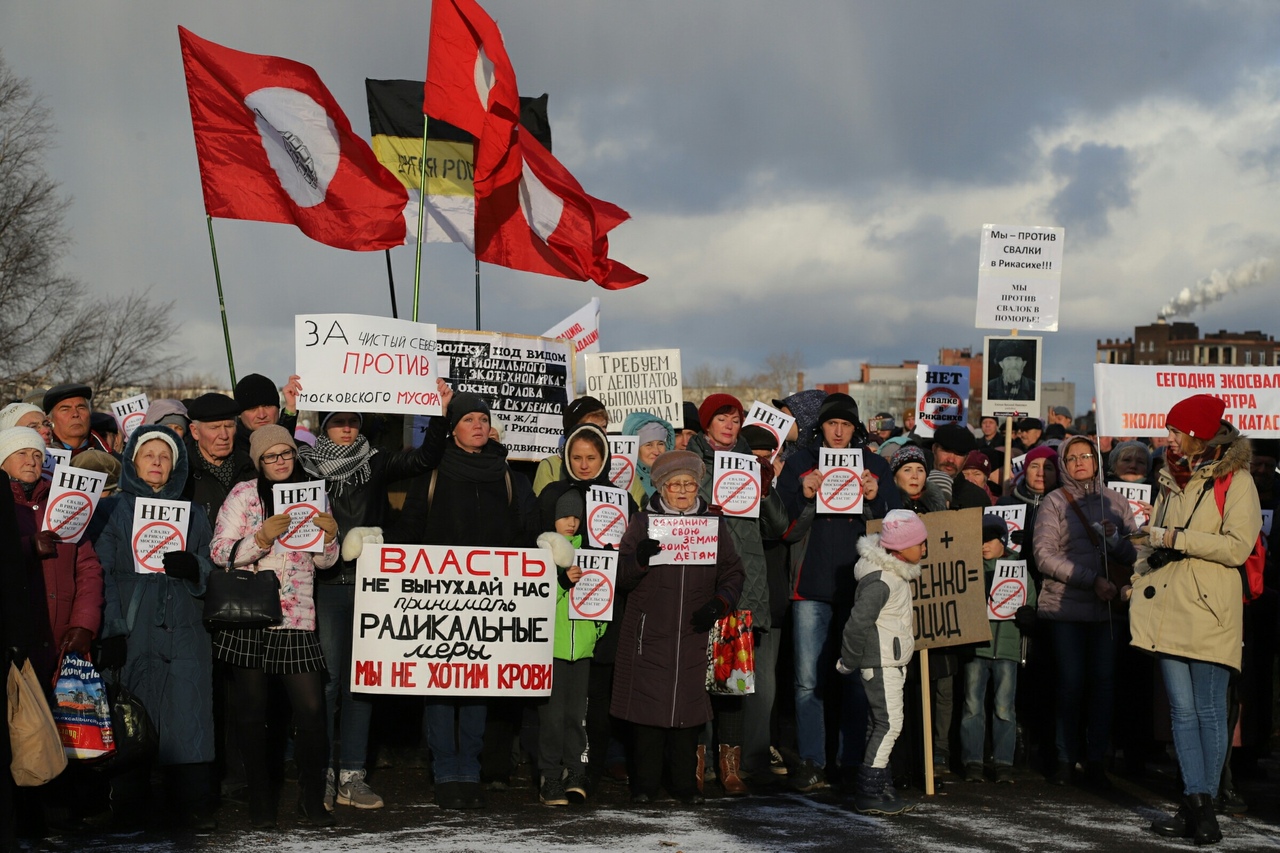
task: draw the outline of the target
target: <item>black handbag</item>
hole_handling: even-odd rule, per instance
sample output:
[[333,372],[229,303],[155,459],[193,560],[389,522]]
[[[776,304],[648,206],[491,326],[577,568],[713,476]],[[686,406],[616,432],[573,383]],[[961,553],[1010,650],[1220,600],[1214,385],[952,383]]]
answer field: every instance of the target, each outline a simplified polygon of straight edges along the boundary
[[270,570],[261,570],[255,565],[251,571],[233,569],[235,548],[225,570],[211,572],[207,580],[204,602],[203,624],[210,631],[250,628],[264,628],[280,624],[283,620],[280,598],[280,583],[276,573]]
[[122,772],[134,767],[149,765],[158,752],[159,740],[157,731],[140,699],[121,684],[117,672],[114,683],[108,682],[106,688],[111,714],[112,734],[115,750],[108,758],[92,766],[112,774]]

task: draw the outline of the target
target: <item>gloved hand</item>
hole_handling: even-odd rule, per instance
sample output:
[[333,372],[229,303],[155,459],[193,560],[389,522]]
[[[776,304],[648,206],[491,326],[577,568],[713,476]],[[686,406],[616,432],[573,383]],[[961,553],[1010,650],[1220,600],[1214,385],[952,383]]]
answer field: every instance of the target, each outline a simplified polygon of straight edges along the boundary
[[1030,606],[1024,605],[1016,610],[1014,617],[1014,621],[1018,629],[1023,633],[1027,633],[1035,629],[1038,623],[1038,616],[1035,608]]
[[661,546],[658,540],[651,538],[647,538],[637,545],[636,552],[636,558],[639,565],[647,567],[652,557],[656,556],[661,550]]
[[254,535],[255,543],[262,549],[270,548],[275,541],[288,530],[291,520],[290,515],[286,513],[279,513],[264,520],[261,529]]
[[127,661],[127,640],[124,634],[100,639],[94,642],[91,647],[93,655],[92,661],[100,671],[110,669],[121,669]]
[[313,520],[316,525],[324,532],[324,542],[326,546],[335,540],[339,532],[338,523],[331,513],[323,512],[317,514]]
[[946,472],[939,469],[935,469],[927,475],[926,484],[934,487],[943,497],[948,506],[951,500],[954,485],[953,480]]
[[86,660],[91,660],[90,647],[93,637],[92,633],[87,629],[79,627],[70,627],[64,633],[60,645],[61,651],[74,653]]
[[726,603],[720,597],[715,596],[692,614],[689,625],[697,632],[701,633],[709,631],[716,621],[724,616],[728,610]]
[[41,531],[35,534],[34,541],[35,548],[37,555],[40,559],[49,559],[56,556],[57,550],[56,546],[61,540],[59,535],[50,531]]
[[199,582],[200,572],[199,562],[193,553],[183,550],[175,550],[163,554],[164,571],[168,577],[195,582]]
[[767,458],[760,460],[761,482],[761,498],[767,497],[770,493],[774,476],[774,470],[773,466]]

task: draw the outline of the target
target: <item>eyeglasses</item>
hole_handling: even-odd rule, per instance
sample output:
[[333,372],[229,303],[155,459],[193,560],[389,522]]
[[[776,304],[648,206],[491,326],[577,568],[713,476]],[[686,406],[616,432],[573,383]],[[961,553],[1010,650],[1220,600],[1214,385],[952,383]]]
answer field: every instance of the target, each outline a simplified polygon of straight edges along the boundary
[[291,461],[295,459],[296,455],[296,451],[292,449],[277,453],[264,453],[261,458],[262,463],[267,464],[273,464],[280,461]]
[[1080,454],[1066,457],[1064,461],[1068,464],[1073,464],[1085,462],[1093,460],[1095,458],[1094,454]]
[[665,489],[672,491],[678,491],[682,492],[695,491],[698,489],[698,484],[694,482],[683,483],[669,482],[664,485]]

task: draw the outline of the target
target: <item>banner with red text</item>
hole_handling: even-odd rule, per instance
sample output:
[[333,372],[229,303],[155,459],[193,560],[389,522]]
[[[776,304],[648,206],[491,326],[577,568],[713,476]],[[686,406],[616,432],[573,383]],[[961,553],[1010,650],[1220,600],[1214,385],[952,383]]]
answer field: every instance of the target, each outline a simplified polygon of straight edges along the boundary
[[319,411],[344,411],[441,415],[441,400],[437,391],[437,332],[436,325],[360,314],[295,315],[295,365],[302,389],[297,398],[299,409]]
[[1097,430],[1099,435],[1149,437],[1166,435],[1165,416],[1174,404],[1194,394],[1208,394],[1222,399],[1227,406],[1223,418],[1252,438],[1280,438],[1280,366],[1246,367],[1094,364],[1094,377],[1097,402]]

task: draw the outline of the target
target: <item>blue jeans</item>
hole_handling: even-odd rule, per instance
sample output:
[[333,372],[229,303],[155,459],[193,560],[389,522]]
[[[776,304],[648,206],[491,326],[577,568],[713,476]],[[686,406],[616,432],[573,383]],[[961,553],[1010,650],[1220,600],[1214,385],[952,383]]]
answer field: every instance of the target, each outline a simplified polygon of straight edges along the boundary
[[976,658],[964,664],[965,701],[961,724],[961,758],[965,765],[982,764],[986,730],[986,700],[988,681],[993,682],[994,692],[993,716],[991,723],[994,761],[996,765],[1012,766],[1014,759],[1016,744],[1016,727],[1015,704],[1017,681],[1017,661]]
[[[833,606],[828,602],[798,600],[792,602],[797,742],[801,759],[820,767],[826,766],[826,733],[824,703],[827,686],[835,672],[835,661],[839,657],[841,625],[833,632]],[[859,678],[838,678],[842,691],[839,759],[843,767],[856,767],[861,764],[866,743],[869,708],[867,696]]]
[[1219,664],[1160,655],[1158,659],[1170,706],[1173,737],[1186,795],[1205,793],[1216,798],[1228,743],[1227,708],[1227,689],[1230,670]]
[[480,756],[483,746],[486,715],[485,701],[427,698],[423,717],[429,747],[432,753],[432,768],[435,783],[480,781]]
[[365,769],[372,712],[372,697],[367,694],[353,694],[350,688],[355,584],[316,584],[314,589],[317,620],[317,630],[328,673],[324,688],[326,722],[330,744],[334,743],[335,716],[340,712],[341,728],[338,762],[338,770],[354,771]]
[[1074,622],[1046,620],[1051,627],[1058,670],[1056,740],[1058,763],[1071,765],[1079,758],[1079,733],[1082,710],[1085,714],[1086,734],[1085,761],[1092,763],[1102,762],[1111,736],[1115,662],[1115,650],[1109,622]]

